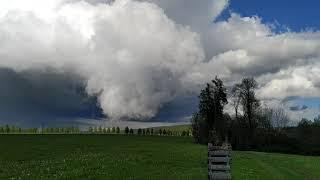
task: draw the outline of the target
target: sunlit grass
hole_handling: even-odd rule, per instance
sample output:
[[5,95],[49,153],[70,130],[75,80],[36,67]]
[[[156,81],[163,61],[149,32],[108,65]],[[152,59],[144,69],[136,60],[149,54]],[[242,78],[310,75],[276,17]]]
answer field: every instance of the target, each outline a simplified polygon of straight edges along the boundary
[[[110,179],[114,180],[119,179],[162,179],[194,179],[196,180],[207,179],[207,146],[199,145],[193,143],[190,137],[135,136],[115,135],[0,135],[0,179]],[[233,179],[239,180],[246,179],[264,179],[320,179],[320,157],[314,157],[291,155],[272,153],[248,152],[241,152],[233,151],[232,171]]]

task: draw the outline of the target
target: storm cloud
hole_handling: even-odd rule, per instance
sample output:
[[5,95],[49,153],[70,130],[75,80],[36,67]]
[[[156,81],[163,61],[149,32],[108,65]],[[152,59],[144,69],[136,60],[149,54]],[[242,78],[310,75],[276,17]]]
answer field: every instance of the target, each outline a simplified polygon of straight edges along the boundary
[[[246,76],[254,76],[260,84],[258,92],[260,98],[267,102],[275,99],[279,101],[291,96],[320,96],[319,81],[320,63],[320,31],[282,32],[275,32],[272,25],[264,24],[258,16],[245,17],[233,12],[227,20],[215,21],[230,2],[226,0],[206,0],[202,2],[174,0],[148,0],[144,1],[124,0],[109,1],[91,0],[84,1],[72,0],[34,0],[26,1],[13,0],[0,2],[0,65],[2,78],[11,75],[2,84],[12,86],[5,96],[16,105],[26,106],[24,102],[37,105],[32,101],[39,99],[53,112],[83,112],[93,106],[101,107],[103,113],[112,119],[134,118],[147,120],[156,116],[159,111],[178,98],[197,94],[202,84],[219,74],[229,86]],[[16,91],[23,89],[26,100],[22,100]],[[74,89],[78,86],[83,87],[82,93]],[[89,103],[85,99],[98,97]],[[36,109],[35,112],[46,112],[46,110]],[[37,82],[38,77],[47,77]],[[30,86],[30,82],[39,84]]]

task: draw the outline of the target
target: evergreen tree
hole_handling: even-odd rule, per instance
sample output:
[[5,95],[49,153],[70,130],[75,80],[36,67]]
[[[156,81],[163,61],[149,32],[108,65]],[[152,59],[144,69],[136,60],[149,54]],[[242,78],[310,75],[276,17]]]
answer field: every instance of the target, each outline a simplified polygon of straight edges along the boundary
[[96,133],[98,132],[98,128],[96,127],[94,127],[94,131],[93,129],[94,133]]
[[120,134],[120,128],[118,127],[116,127],[116,133],[119,134]]
[[164,129],[163,128],[162,134],[165,135],[167,134],[166,130]]
[[183,130],[181,136],[186,136],[186,132],[187,131]]
[[[88,132],[89,130],[89,133],[93,133],[93,129],[90,125]],[[58,128],[56,132],[59,133],[59,129]]]
[[138,130],[138,135],[141,135],[142,133],[142,129],[140,127]]
[[206,143],[214,139],[211,138],[218,136],[218,141],[223,139],[226,134],[226,125],[227,123],[223,112],[224,106],[228,103],[226,89],[223,84],[222,80],[217,77],[211,81],[211,83],[207,83],[204,89],[202,89],[199,98],[199,111],[193,115],[192,121],[193,135],[196,142],[201,143]]
[[129,134],[129,128],[127,127],[125,127],[125,134]]
[[9,125],[6,125],[5,128],[5,133],[10,133],[10,129]]
[[102,133],[102,128],[103,127],[99,126],[98,131],[100,133]]

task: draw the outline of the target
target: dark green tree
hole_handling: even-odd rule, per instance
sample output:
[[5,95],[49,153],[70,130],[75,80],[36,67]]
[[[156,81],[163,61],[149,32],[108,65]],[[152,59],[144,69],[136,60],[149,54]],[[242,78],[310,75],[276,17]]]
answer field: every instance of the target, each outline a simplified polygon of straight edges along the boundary
[[120,128],[118,127],[116,127],[116,133],[119,134],[120,134]]
[[228,103],[227,98],[226,88],[225,88],[222,80],[217,77],[211,81],[211,83],[207,83],[204,89],[201,90],[199,97],[199,111],[193,116],[192,121],[192,129],[194,137],[196,142],[202,143],[206,143],[209,141],[213,141],[212,137],[216,137],[217,135],[219,141],[222,141],[225,136],[227,126],[226,125],[227,123],[224,117],[224,106]]
[[96,133],[98,132],[98,128],[96,127],[94,127],[93,132]]
[[186,136],[186,134],[187,134],[185,130],[183,130],[181,136]]
[[142,129],[140,127],[138,130],[138,135],[141,135],[142,133]]
[[255,91],[258,86],[258,85],[254,78],[244,78],[240,84],[236,84],[235,86],[236,86],[239,92],[238,92],[244,115],[244,117],[248,124],[249,130],[249,136],[252,137],[254,136],[254,132],[256,127],[257,127],[257,123],[255,120],[255,114],[256,116],[258,109],[259,111],[260,104],[259,100],[256,98]]
[[129,128],[127,127],[125,127],[125,134],[129,134]]
[[6,125],[5,128],[5,133],[10,133],[10,129],[9,125]]
[[166,130],[164,129],[163,128],[162,134],[165,135],[167,134]]
[[319,126],[320,128],[320,115],[318,115],[318,116],[314,118],[314,122],[312,123],[316,126]]
[[4,127],[1,126],[0,129],[0,133],[4,133],[5,132]]

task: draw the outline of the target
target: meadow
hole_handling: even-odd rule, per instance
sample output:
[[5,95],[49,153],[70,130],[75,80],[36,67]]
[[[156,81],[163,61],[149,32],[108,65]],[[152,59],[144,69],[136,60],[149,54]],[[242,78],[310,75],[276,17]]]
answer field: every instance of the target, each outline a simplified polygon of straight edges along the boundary
[[[202,145],[194,144],[191,137],[144,136],[108,135],[55,135],[0,135],[0,179],[109,179],[113,180],[118,179],[135,179],[139,180],[148,179],[207,179],[207,147]],[[320,179],[320,157],[314,157],[256,152],[239,152],[235,151],[233,154],[232,169],[233,179]]]

